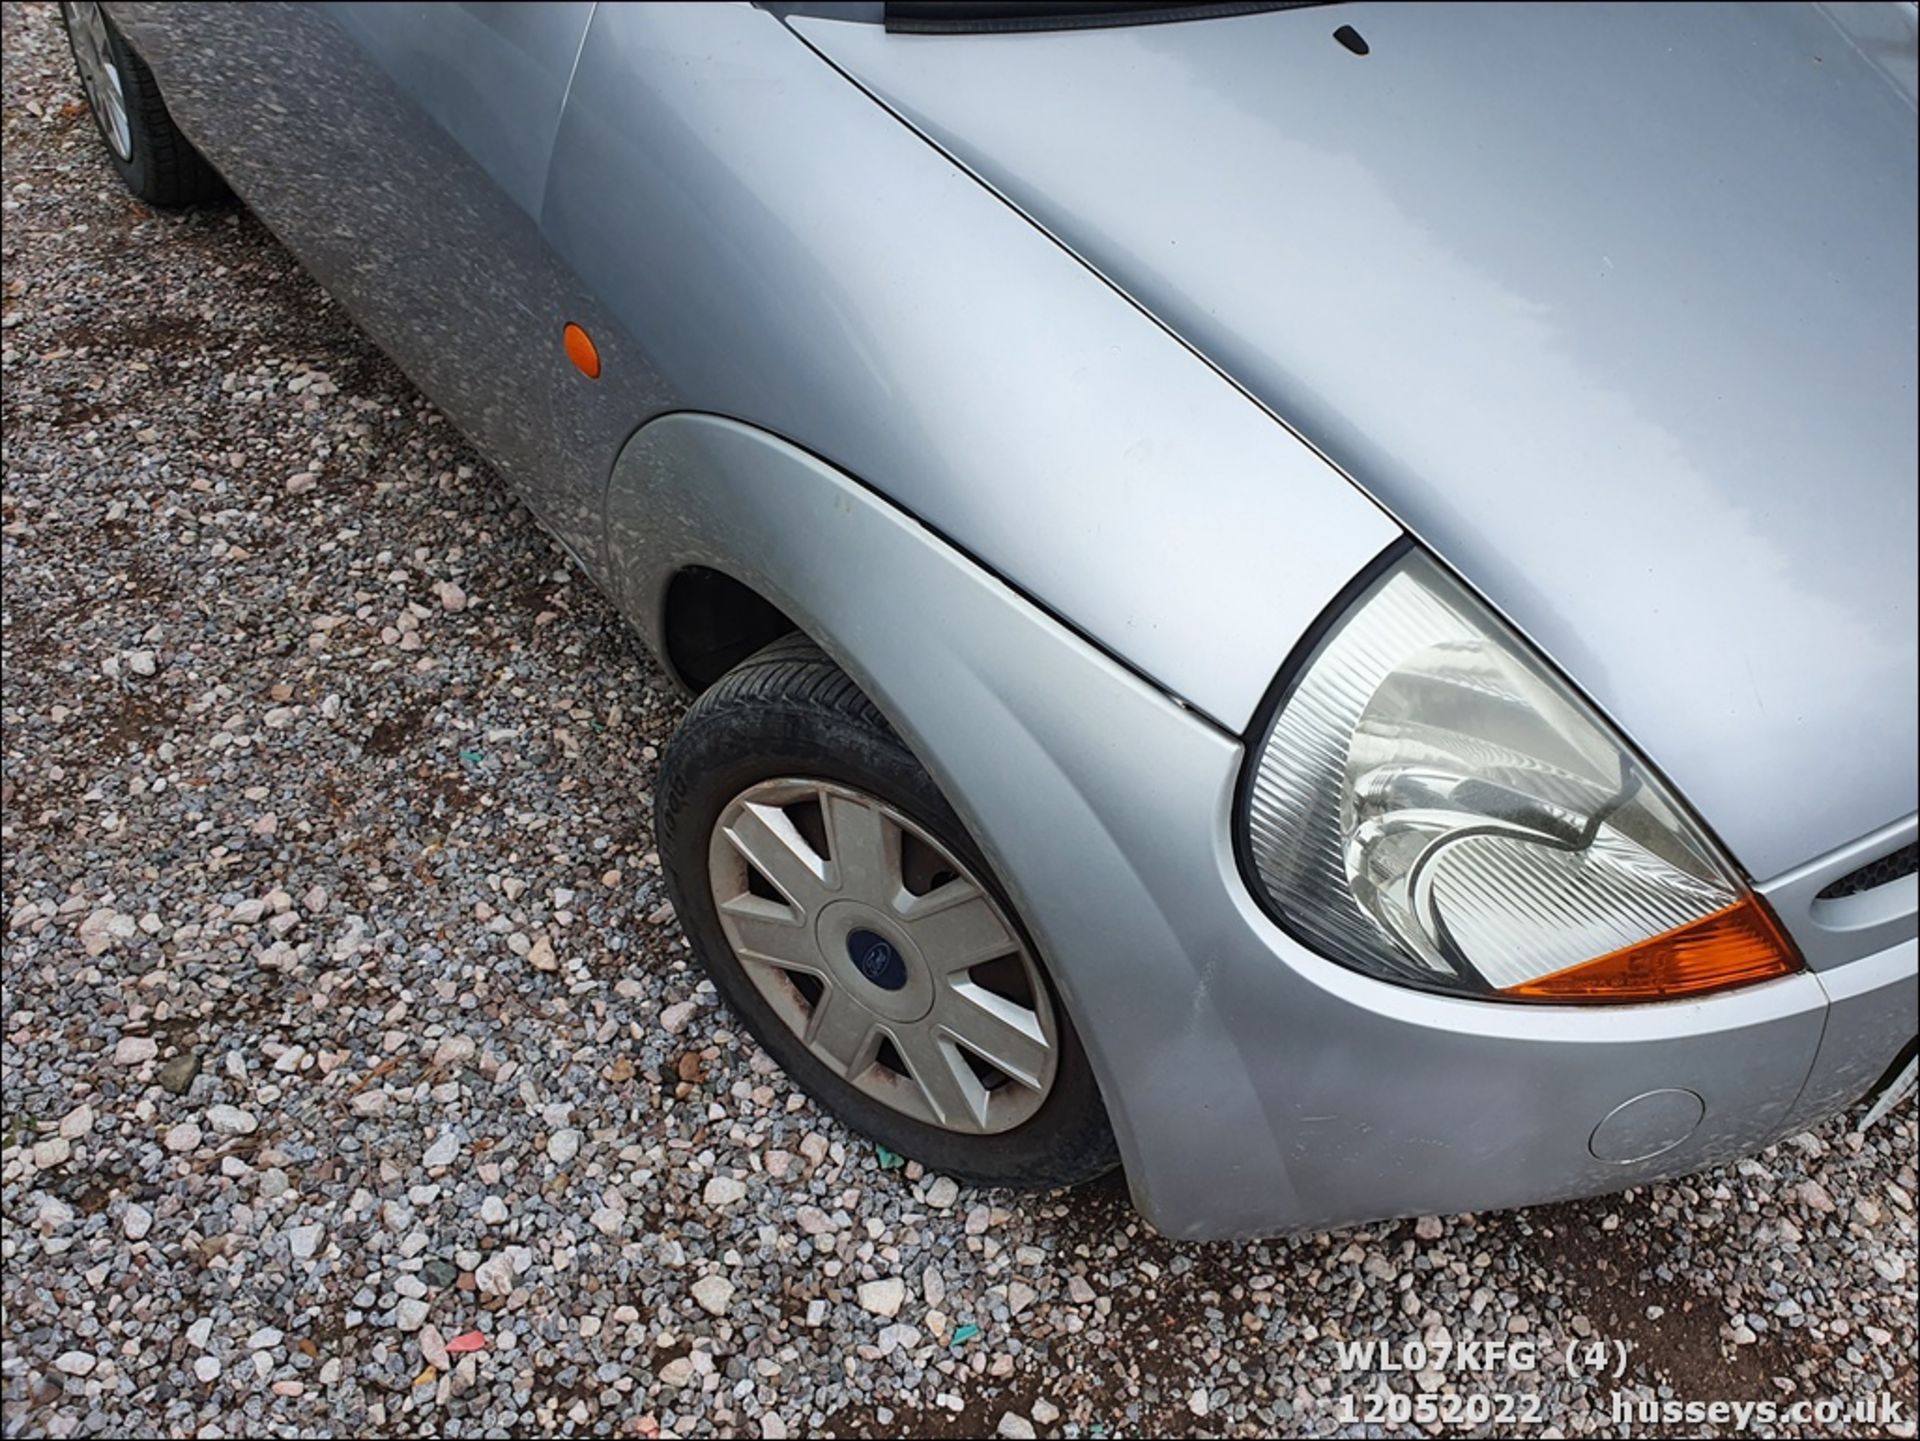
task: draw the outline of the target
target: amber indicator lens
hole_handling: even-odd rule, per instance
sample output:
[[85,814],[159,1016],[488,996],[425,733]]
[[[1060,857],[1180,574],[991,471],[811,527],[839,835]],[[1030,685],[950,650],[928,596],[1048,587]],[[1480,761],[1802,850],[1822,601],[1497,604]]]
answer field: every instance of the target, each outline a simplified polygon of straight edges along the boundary
[[1570,1002],[1648,1001],[1709,992],[1783,976],[1800,968],[1797,954],[1761,900],[1750,895],[1717,913],[1609,954],[1506,989],[1503,995],[1530,1000]]
[[596,346],[586,331],[577,324],[567,323],[563,331],[564,348],[569,359],[576,368],[590,379],[598,379],[601,373],[601,360]]

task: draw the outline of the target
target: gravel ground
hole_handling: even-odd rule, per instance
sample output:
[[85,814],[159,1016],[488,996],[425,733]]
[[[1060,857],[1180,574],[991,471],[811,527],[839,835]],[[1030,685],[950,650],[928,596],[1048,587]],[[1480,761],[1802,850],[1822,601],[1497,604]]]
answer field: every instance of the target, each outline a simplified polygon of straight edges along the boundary
[[[1866,1139],[1836,1121],[1736,1167],[1611,1198],[1514,1214],[1446,1217],[1246,1247],[1170,1245],[1135,1219],[1117,1182],[1041,1199],[980,1194],[887,1160],[814,1109],[718,1011],[665,905],[648,819],[656,757],[681,708],[665,679],[480,460],[243,211],[156,216],[121,193],[83,110],[51,9],[6,6],[4,25],[4,1218],[4,1411],[7,1434],[584,1433],[633,1435],[1418,1433],[1343,1419],[1342,1401],[1418,1386],[1539,1406],[1535,1435],[1611,1433],[1615,1390],[1639,1399],[1915,1399],[1915,1112],[1911,1101]],[[1421,1378],[1340,1364],[1343,1341],[1434,1342],[1537,1345],[1539,1368]],[[1568,1339],[1631,1344],[1619,1380],[1564,1364]]]

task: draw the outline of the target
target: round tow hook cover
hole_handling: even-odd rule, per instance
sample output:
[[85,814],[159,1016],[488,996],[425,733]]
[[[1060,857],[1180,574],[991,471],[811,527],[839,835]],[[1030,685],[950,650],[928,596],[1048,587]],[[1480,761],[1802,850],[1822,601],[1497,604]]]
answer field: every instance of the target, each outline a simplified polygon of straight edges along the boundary
[[1692,1135],[1705,1114],[1705,1103],[1698,1094],[1688,1089],[1667,1088],[1649,1091],[1621,1103],[1602,1119],[1590,1137],[1589,1150],[1597,1159],[1619,1165],[1648,1160],[1678,1146]]

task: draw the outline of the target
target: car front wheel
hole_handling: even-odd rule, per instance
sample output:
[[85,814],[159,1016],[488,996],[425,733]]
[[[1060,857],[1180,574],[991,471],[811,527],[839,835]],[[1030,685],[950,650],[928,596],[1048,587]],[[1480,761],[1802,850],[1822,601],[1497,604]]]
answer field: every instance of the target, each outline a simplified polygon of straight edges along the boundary
[[1085,1053],[1038,955],[980,854],[930,777],[856,685],[807,639],[791,635],[748,659],[700,696],[666,750],[657,794],[657,830],[669,890],[692,944],[723,997],[789,1076],[842,1120],[886,1146],[960,1180],[1017,1187],[1060,1187],[1093,1178],[1117,1163],[1112,1135]]

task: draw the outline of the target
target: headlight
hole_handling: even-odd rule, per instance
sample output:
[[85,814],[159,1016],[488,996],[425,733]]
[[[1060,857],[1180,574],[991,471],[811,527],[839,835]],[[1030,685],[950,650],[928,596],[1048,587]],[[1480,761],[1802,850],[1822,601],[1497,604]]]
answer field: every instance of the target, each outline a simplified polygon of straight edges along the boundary
[[1651,1000],[1758,981],[1798,969],[1797,952],[1731,864],[1652,772],[1509,629],[1425,556],[1410,551],[1364,591],[1298,667],[1257,749],[1243,803],[1243,846],[1278,918],[1318,950],[1360,971],[1419,987],[1500,998],[1551,1001]]

